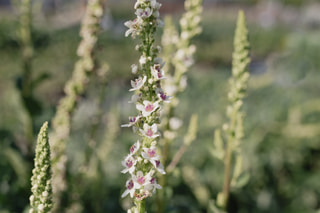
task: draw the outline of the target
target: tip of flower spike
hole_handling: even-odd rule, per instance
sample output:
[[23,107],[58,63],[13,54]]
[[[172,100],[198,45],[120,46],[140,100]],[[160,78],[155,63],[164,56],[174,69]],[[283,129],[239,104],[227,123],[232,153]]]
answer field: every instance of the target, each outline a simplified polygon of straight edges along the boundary
[[48,121],[45,121],[42,126],[40,130],[40,132],[43,132],[47,130],[48,128]]

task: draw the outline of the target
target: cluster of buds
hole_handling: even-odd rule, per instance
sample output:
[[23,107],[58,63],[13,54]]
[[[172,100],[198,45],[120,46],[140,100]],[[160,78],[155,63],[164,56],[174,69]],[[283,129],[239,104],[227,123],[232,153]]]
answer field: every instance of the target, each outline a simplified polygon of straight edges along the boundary
[[[157,57],[161,49],[159,46],[154,46],[154,34],[157,28],[163,25],[159,17],[159,10],[162,5],[155,0],[137,0],[134,7],[136,11],[135,13],[137,17],[132,21],[128,21],[124,24],[129,28],[124,35],[134,38],[139,37],[141,43],[136,48],[141,54],[138,65],[134,64],[131,66],[133,74],[139,76],[130,82],[132,87],[129,91],[134,92],[130,102],[136,105],[136,109],[140,112],[135,116],[129,117],[129,123],[121,126],[124,127],[132,127],[134,132],[138,134],[141,138],[131,146],[130,151],[122,163],[125,168],[122,171],[122,173],[129,173],[131,177],[126,181],[126,189],[122,197],[129,195],[137,201],[142,201],[147,197],[151,196],[156,190],[161,188],[156,179],[156,173],[165,174],[164,168],[160,161],[160,157],[157,153],[157,140],[160,135],[158,128],[161,105],[162,102],[169,102],[171,97],[168,97],[161,87],[161,81],[165,78],[163,69],[164,63],[161,58]],[[131,211],[141,211],[136,202],[137,207]]]
[[32,171],[33,174],[31,180],[32,186],[31,190],[32,194],[30,197],[30,204],[31,208],[28,213],[42,213],[51,212],[52,206],[52,197],[51,174],[51,167],[50,152],[50,148],[48,136],[48,124],[46,121],[41,128],[38,136],[36,148],[36,153],[34,161],[34,168]]

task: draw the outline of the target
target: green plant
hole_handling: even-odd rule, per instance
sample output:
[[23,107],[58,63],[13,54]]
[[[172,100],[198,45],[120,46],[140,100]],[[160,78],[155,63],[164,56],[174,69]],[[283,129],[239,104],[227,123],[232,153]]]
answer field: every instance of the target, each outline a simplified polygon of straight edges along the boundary
[[247,84],[249,77],[248,66],[250,62],[249,51],[248,31],[246,27],[246,23],[244,13],[240,10],[238,17],[237,25],[234,38],[234,51],[232,57],[232,76],[229,81],[229,86],[230,86],[228,95],[229,103],[227,110],[228,123],[223,126],[226,137],[226,141],[224,145],[219,129],[215,131],[214,149],[212,151],[213,156],[220,160],[224,161],[224,182],[222,192],[219,193],[217,199],[217,205],[226,211],[229,198],[230,190],[231,187],[242,187],[248,180],[248,174],[243,169],[241,141],[244,135],[243,126],[243,113],[240,111],[243,104],[242,100],[246,94]]

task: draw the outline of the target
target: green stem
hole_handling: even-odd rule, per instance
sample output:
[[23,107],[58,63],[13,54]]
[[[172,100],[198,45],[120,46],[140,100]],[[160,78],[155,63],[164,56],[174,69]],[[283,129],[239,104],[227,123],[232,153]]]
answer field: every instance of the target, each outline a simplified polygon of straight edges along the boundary
[[230,191],[230,180],[232,157],[233,150],[232,148],[232,144],[234,140],[235,129],[237,113],[239,111],[235,110],[233,113],[232,118],[230,122],[229,136],[228,139],[226,146],[225,158],[224,165],[224,182],[222,194],[223,194],[223,199],[221,204],[220,204],[223,209],[226,209],[227,207]]
[[139,213],[145,213],[145,200],[140,200],[142,201],[136,201],[136,203],[137,209]]
[[33,142],[34,138],[33,132],[34,120],[29,100],[33,98],[32,90],[31,86],[32,82],[32,69],[33,47],[31,33],[32,16],[31,13],[31,0],[23,0],[20,4],[20,27],[19,31],[20,37],[22,56],[22,77],[21,94],[22,100],[29,117],[29,120],[26,129],[26,134],[28,145],[28,152]]
[[231,144],[231,140],[232,139],[228,140],[226,147],[226,154],[224,164],[225,169],[224,172],[224,177],[223,194],[223,202],[221,207],[224,209],[226,209],[226,208],[228,201],[230,189],[230,177],[231,163],[232,153]]

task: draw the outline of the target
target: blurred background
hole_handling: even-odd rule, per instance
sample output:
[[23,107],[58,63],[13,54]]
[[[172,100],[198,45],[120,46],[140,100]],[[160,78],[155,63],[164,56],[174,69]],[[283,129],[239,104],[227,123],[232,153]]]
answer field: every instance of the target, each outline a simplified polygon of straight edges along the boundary
[[[238,10],[243,9],[247,18],[251,47],[250,81],[247,96],[244,101],[245,120],[245,137],[243,141],[245,164],[250,174],[250,181],[242,188],[231,192],[229,213],[312,213],[320,211],[320,19],[320,2],[308,0],[204,0],[203,31],[194,41],[197,47],[196,62],[188,73],[188,87],[181,96],[176,115],[184,121],[171,150],[172,155],[178,150],[186,133],[191,114],[197,113],[199,117],[197,139],[192,143],[169,180],[173,195],[167,207],[167,212],[195,213],[206,212],[209,200],[215,199],[222,186],[223,176],[223,165],[212,157],[208,150],[213,143],[213,132],[226,121],[225,108],[227,104],[228,80],[231,74],[231,59],[233,47],[233,38]],[[28,111],[21,98],[22,61],[21,44],[19,36],[19,1],[0,0],[0,193],[0,213],[17,213],[24,212],[29,203],[31,174],[36,136],[43,122],[53,118],[59,99],[64,96],[63,85],[70,77],[77,59],[76,50],[80,40],[79,32],[81,19],[87,2],[78,0],[34,0],[32,7],[32,43],[34,47],[32,65],[32,112]],[[133,1],[107,0],[105,6],[105,13],[102,20],[96,56],[101,64],[108,63],[110,68],[105,82],[101,83],[98,77],[93,77],[86,92],[79,100],[79,104],[72,120],[71,136],[67,145],[69,194],[65,195],[65,205],[69,212],[124,212],[130,205],[130,199],[119,199],[125,188],[126,175],[121,174],[121,162],[136,138],[130,129],[120,129],[120,124],[126,123],[128,116],[135,113],[135,107],[126,103],[131,95],[128,91],[132,77],[130,66],[138,60],[138,53],[134,51],[135,43],[129,38],[124,37],[125,28],[123,22],[134,18]],[[161,16],[172,15],[177,25],[183,11],[183,0],[162,0]],[[88,146],[100,147],[92,155],[90,161],[86,162],[85,154]],[[153,203],[149,201],[150,211],[155,213]],[[159,42],[162,31],[157,34]],[[33,122],[30,128],[30,118]]]

